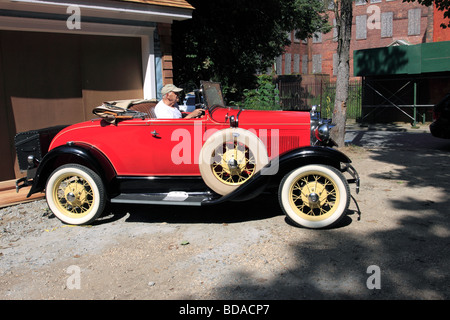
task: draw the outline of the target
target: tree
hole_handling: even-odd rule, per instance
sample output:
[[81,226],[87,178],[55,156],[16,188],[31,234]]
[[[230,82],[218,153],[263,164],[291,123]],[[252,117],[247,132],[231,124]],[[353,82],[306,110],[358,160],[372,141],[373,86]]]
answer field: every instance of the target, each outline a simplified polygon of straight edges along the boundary
[[297,34],[301,39],[310,36],[317,31],[325,31],[329,30],[322,0],[197,0],[187,0],[195,8],[192,19],[173,23],[173,44],[174,74],[176,84],[197,87],[200,80],[207,80],[220,81],[228,100],[239,101],[242,97],[244,89],[253,89],[257,83],[256,71],[265,71],[290,43],[286,35],[293,30],[300,30]]
[[[348,85],[350,68],[349,63],[349,56],[351,37],[351,31],[353,15],[353,7],[352,0],[332,0],[334,3],[334,11],[336,19],[336,25],[338,37],[338,49],[337,47],[338,60],[335,101],[332,122],[335,126],[331,132],[331,136],[336,143],[340,147],[345,145],[346,104],[348,97]],[[450,18],[450,0],[416,0],[422,5],[429,6],[434,3],[439,10],[444,11],[444,17]],[[440,24],[442,28],[450,27],[450,20],[448,25]],[[414,2],[415,0],[403,0],[403,2]]]
[[346,105],[348,98],[348,90],[350,71],[350,53],[351,31],[353,15],[353,7],[352,0],[334,0],[334,10],[336,21],[336,26],[338,38],[337,54],[338,58],[337,69],[336,92],[332,122],[335,126],[331,131],[331,137],[337,144],[339,148],[345,145],[345,135],[346,113],[347,109]]
[[[417,0],[417,2],[425,6],[430,6],[434,4],[437,8],[440,11],[444,11],[444,18],[448,18],[450,19],[450,0]],[[445,28],[450,27],[450,20],[449,20],[447,24],[447,25],[443,23],[442,22],[441,27],[445,29]],[[403,2],[415,2],[416,0],[403,0]]]

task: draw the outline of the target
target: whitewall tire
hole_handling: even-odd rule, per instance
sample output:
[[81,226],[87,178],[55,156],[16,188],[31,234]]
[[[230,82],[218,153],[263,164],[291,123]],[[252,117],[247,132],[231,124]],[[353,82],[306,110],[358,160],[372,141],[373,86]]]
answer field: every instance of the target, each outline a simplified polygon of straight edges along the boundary
[[46,189],[46,199],[49,207],[56,217],[66,224],[79,225],[91,223],[100,216],[105,206],[106,200],[105,189],[102,180],[95,172],[88,168],[77,164],[69,164],[57,168],[50,176],[47,182]]
[[280,204],[287,217],[297,225],[309,228],[323,228],[333,226],[344,217],[349,205],[350,199],[350,193],[348,184],[343,174],[333,167],[318,164],[316,165],[307,165],[294,170],[287,174],[280,183],[278,195]]

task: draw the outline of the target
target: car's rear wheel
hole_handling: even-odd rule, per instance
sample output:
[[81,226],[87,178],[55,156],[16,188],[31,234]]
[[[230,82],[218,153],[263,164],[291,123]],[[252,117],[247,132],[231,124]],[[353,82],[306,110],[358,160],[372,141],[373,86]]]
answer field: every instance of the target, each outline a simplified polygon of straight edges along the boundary
[[350,193],[348,184],[344,176],[336,169],[332,167],[324,165],[308,165],[294,170],[289,173],[283,178],[279,188],[279,202],[287,217],[297,225],[309,228],[321,228],[333,226],[344,217],[350,201]]
[[72,164],[59,167],[51,174],[47,182],[46,189],[46,197],[50,210],[64,223],[76,225],[89,224],[100,216],[105,206],[106,200],[104,185],[101,179],[95,172],[88,168],[77,164]]
[[268,159],[266,147],[258,137],[249,131],[238,128],[229,128],[215,133],[208,138],[201,150],[199,160],[199,167],[201,175],[206,184],[213,190],[219,194],[225,195],[231,192],[244,183],[260,170],[268,163]]

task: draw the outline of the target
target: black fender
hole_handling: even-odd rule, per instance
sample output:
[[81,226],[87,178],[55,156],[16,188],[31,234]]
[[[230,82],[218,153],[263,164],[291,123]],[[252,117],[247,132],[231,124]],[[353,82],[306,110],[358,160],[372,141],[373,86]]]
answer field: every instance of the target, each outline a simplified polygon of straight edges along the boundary
[[[340,170],[340,163],[346,163],[350,164],[351,160],[343,153],[338,150],[329,147],[317,146],[309,146],[292,150],[288,152],[283,154],[278,158],[279,164],[279,169],[288,168],[295,166],[315,163],[322,164],[327,164],[332,166]],[[277,161],[276,158],[270,162]]]
[[209,205],[231,200],[245,200],[259,195],[270,186],[278,187],[281,180],[287,173],[299,167],[310,164],[322,164],[332,166],[341,171],[347,170],[347,166],[341,167],[341,163],[350,165],[351,161],[346,155],[339,151],[330,147],[314,146],[308,146],[295,149],[281,155],[271,160],[270,163],[258,172],[246,182],[232,192],[222,197],[204,201],[202,205]]
[[98,150],[89,145],[77,145],[73,143],[67,143],[69,144],[59,146],[49,151],[43,158],[39,164],[36,171],[31,188],[27,196],[28,197],[35,193],[44,191],[48,176],[58,167],[65,164],[72,163],[81,164],[86,166],[95,171],[101,177],[103,181],[110,181],[116,174],[112,165],[106,157]]
[[276,177],[275,182],[276,183],[289,172],[301,166],[312,164],[322,164],[331,166],[341,171],[342,171],[341,164],[350,164],[351,160],[344,154],[338,150],[322,146],[308,146],[306,147],[298,148],[285,153],[271,160],[269,164],[260,171],[260,175],[272,176]]

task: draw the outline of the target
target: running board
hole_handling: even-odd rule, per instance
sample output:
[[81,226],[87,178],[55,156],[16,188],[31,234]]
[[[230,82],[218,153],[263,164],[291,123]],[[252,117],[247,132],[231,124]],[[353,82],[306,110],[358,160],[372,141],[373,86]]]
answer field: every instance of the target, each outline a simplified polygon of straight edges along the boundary
[[208,201],[212,200],[213,195],[209,192],[205,193],[201,192],[191,193],[180,191],[174,191],[167,193],[159,193],[139,194],[135,193],[121,194],[111,199],[111,203],[145,204],[166,205],[174,205],[197,206],[201,206],[203,201]]

